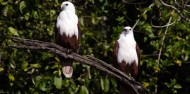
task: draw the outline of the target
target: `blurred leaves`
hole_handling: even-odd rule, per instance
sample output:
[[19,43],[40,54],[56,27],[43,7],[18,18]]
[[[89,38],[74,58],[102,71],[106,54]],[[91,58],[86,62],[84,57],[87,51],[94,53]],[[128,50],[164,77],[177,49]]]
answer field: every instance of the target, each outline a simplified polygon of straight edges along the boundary
[[8,74],[10,75],[8,76],[11,81],[14,81],[15,79],[13,75],[12,74]]
[[25,1],[21,1],[20,6],[19,4],[19,9],[21,13],[23,13],[23,9],[26,8],[26,4]]
[[15,28],[11,27],[8,28],[8,29],[11,34],[12,35],[19,36],[18,33],[18,32]]
[[183,87],[181,85],[177,84],[176,79],[171,79],[171,83],[165,83],[165,85],[169,88],[171,88],[171,90],[173,93],[173,94],[177,93],[177,90],[175,89],[181,89]]
[[82,86],[81,85],[79,94],[89,94],[89,92],[86,86]]
[[101,87],[104,92],[108,92],[109,90],[109,88],[110,84],[109,86],[110,83],[108,79],[106,78],[101,78],[100,83],[101,83]]
[[[84,1],[80,0],[73,0],[77,10],[76,11],[79,17],[80,35],[80,47],[78,53],[82,55],[92,55],[110,64],[112,63],[112,56],[113,46],[115,42],[119,37],[121,31],[124,26],[133,26],[135,22],[139,19],[139,22],[134,30],[134,35],[137,42],[141,49],[142,58],[139,73],[139,80],[151,93],[164,94],[172,93],[187,94],[190,92],[190,79],[189,81],[190,65],[190,27],[189,23],[181,19],[178,14],[171,9],[161,6],[158,2],[154,4],[152,8],[148,8],[149,4],[155,3],[150,0],[146,2],[140,3],[137,1],[128,1],[127,3],[122,0],[111,1],[107,0],[88,0]],[[54,37],[56,18],[61,11],[60,6],[62,1],[58,0],[47,0],[43,1],[37,0],[0,0],[1,15],[0,18],[0,53],[2,53],[0,57],[0,93],[6,92],[11,93],[32,93],[36,94],[43,93],[54,93],[73,94],[77,93],[82,94],[119,94],[117,80],[112,77],[108,77],[107,74],[101,72],[91,67],[78,63],[74,63],[74,73],[71,79],[64,78],[61,74],[61,63],[57,56],[55,56],[47,52],[10,49],[6,47],[14,44],[9,37],[16,36],[23,38],[28,38],[41,40],[49,42],[54,42]],[[169,17],[172,17],[172,22],[176,22],[173,25],[169,26],[167,34],[165,34],[165,27],[160,28],[156,28],[153,26],[163,26],[167,24]],[[160,62],[158,65],[158,55],[161,46],[163,46]],[[161,45],[162,39],[165,35],[164,45]],[[148,13],[143,14],[144,10]],[[172,1],[167,3],[173,4]]]

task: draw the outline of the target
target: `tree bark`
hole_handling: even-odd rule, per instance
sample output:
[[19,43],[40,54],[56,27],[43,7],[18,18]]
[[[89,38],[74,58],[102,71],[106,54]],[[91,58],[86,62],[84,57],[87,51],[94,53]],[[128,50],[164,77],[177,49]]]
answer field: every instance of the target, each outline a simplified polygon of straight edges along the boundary
[[[72,59],[81,63],[84,64],[94,67],[97,69],[102,71],[105,72],[111,76],[115,77],[116,78],[127,85],[135,94],[147,94],[149,93],[147,89],[146,89],[138,82],[137,82],[133,79],[125,74],[119,70],[103,61],[91,56],[85,55],[83,55],[83,56],[76,53],[72,53],[66,54],[66,49],[65,49],[60,46],[50,42],[45,42],[36,40],[28,39],[23,39],[16,37],[12,37],[12,40],[17,43],[19,44],[15,45],[8,46],[11,48],[23,49],[34,50],[41,50],[46,51],[53,54],[58,55],[62,57]],[[21,44],[23,45],[18,45]]]

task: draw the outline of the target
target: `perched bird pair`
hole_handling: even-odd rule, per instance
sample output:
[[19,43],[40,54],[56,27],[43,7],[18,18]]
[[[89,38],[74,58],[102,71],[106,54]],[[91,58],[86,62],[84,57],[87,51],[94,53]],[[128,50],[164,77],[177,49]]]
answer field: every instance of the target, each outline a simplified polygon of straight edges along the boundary
[[[115,44],[113,53],[114,55],[114,59],[113,63],[116,68],[117,68],[128,75],[130,75],[135,78],[137,77],[138,72],[138,68],[140,60],[140,51],[138,46],[134,38],[133,31],[134,30],[130,27],[124,27],[121,34],[119,38]],[[76,52],[79,46],[79,35],[78,18],[76,14],[75,13],[75,9],[74,5],[70,2],[66,1],[61,4],[61,12],[57,18],[57,22],[56,25],[57,28],[56,37],[57,44],[61,45],[63,47],[68,49],[68,52]],[[60,58],[61,61],[63,66],[62,69],[63,73],[65,76],[65,77],[69,78],[72,76],[73,72],[72,64],[72,60],[64,58]]]

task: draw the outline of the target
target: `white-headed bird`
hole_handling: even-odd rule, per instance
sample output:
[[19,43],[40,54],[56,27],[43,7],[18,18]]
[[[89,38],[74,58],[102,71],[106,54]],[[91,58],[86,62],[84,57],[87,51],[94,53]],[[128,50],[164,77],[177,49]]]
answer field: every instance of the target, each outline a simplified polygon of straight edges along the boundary
[[[65,48],[69,51],[67,52],[76,52],[79,46],[79,35],[78,22],[78,18],[75,12],[75,8],[73,4],[71,2],[67,1],[66,1],[61,4],[61,11],[57,18],[56,26],[56,30],[57,29],[55,33],[56,43],[64,48]],[[73,71],[73,69],[72,64],[73,60],[64,58],[62,57],[60,60],[62,64],[62,69],[64,76],[68,78],[72,77]]]
[[[131,27],[127,26],[128,27],[124,27],[121,34],[120,35],[119,39],[116,42],[114,46],[113,53],[113,65],[117,68],[123,72],[128,75],[130,75],[135,79],[139,79],[137,78],[140,61],[140,50],[137,43],[136,42],[134,38],[133,29]],[[130,92],[131,92],[129,88],[127,88],[127,86],[121,83],[118,84],[120,84],[121,94],[130,94]]]

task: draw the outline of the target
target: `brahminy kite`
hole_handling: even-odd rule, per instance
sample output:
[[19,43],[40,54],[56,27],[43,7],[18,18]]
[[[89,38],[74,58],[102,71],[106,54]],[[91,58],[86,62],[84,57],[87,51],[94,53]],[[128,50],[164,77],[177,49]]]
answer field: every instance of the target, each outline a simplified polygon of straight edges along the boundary
[[[61,11],[57,18],[56,29],[57,29],[55,35],[56,39],[56,43],[64,48],[66,48],[70,54],[71,51],[72,52],[76,52],[79,46],[79,35],[78,22],[78,18],[75,12],[75,8],[73,4],[71,2],[67,1],[66,1],[61,4]],[[72,77],[73,72],[73,68],[72,66],[73,60],[64,58],[62,57],[60,60],[62,64],[62,71],[65,77],[68,78]]]
[[[136,42],[134,38],[133,31],[133,29],[131,27],[127,26],[128,27],[124,27],[121,34],[120,35],[119,39],[116,42],[114,46],[113,53],[113,65],[117,68],[123,72],[128,75],[130,75],[137,80],[138,78],[137,79],[138,71],[138,67],[140,63],[140,50],[137,43]],[[133,91],[129,88],[130,87],[126,85],[121,82],[118,82],[120,90],[120,93],[123,94],[133,94]]]
[[137,43],[136,42],[134,38],[133,29],[131,27],[127,26],[123,28],[122,33],[121,33],[119,38],[116,42],[114,46],[114,50],[113,52],[114,58],[113,56],[114,60],[113,63],[116,68],[117,68],[128,75],[130,75],[134,78],[136,79],[138,74],[138,67],[140,63],[140,50]]

